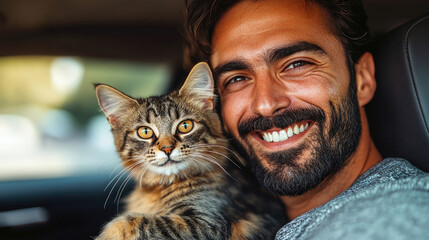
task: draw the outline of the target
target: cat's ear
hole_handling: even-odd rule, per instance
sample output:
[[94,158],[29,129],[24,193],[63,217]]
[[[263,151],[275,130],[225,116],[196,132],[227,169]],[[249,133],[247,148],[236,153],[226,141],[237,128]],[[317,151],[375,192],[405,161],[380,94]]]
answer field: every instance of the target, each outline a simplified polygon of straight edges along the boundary
[[188,76],[185,82],[179,91],[179,95],[184,95],[189,96],[195,99],[200,106],[205,110],[213,110],[215,105],[215,99],[214,101],[215,96],[214,91],[214,82],[212,73],[208,64],[204,62],[200,62],[193,67]]
[[95,90],[99,105],[106,116],[110,124],[113,129],[117,128],[122,122],[125,118],[126,115],[129,110],[138,104],[136,100],[127,96],[114,88],[107,85],[101,84],[97,84],[99,85],[95,85]]

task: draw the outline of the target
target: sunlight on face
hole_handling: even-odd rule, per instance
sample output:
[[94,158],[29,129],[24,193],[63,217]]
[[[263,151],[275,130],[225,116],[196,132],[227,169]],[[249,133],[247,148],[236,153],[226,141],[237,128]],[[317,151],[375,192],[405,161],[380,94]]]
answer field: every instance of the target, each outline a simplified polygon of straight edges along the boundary
[[[221,112],[227,129],[244,148],[256,158],[261,167],[269,171],[276,171],[285,176],[294,171],[298,174],[304,174],[304,169],[314,165],[314,155],[321,147],[320,138],[329,141],[330,124],[335,113],[349,96],[349,73],[343,48],[339,40],[327,25],[326,14],[317,6],[297,1],[266,0],[268,1],[243,1],[234,6],[225,13],[216,26],[212,42],[213,48],[211,60],[219,90],[222,106]],[[287,154],[289,159],[274,157],[283,164],[273,164],[273,157],[286,152],[295,154]],[[354,106],[350,110],[347,104],[343,111],[355,111]],[[289,116],[280,116],[286,112]],[[248,123],[248,128],[242,128]],[[299,131],[302,125],[304,131]]]

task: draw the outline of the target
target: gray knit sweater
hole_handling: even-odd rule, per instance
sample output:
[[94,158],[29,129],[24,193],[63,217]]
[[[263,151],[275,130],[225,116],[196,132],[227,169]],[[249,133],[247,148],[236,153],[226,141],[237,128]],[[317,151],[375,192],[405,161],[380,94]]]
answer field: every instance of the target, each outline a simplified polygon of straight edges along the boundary
[[405,160],[394,158],[387,158],[361,175],[351,187],[327,203],[296,218],[281,228],[277,234],[276,239],[345,239],[349,240],[358,239],[393,239],[425,239],[429,240],[429,174],[421,171]]

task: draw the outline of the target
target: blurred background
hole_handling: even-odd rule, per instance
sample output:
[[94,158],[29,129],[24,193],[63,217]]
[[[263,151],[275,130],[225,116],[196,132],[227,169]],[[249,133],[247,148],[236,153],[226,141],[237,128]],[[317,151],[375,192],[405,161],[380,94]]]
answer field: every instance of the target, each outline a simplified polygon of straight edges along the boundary
[[94,97],[93,83],[105,83],[118,88],[134,96],[145,96],[164,93],[170,85],[171,75],[171,67],[167,63],[139,62],[120,60],[101,59],[77,56],[10,56],[0,58],[0,170],[0,180],[51,177],[65,175],[82,174],[94,171],[110,171],[119,164],[109,126]]
[[181,50],[182,1],[169,1],[63,0],[59,1],[53,0],[32,1],[18,0],[9,1],[1,0],[0,5],[0,180],[31,179],[103,172],[109,172],[120,164],[114,148],[109,126],[98,106],[93,89],[93,83],[105,83],[115,87],[134,97],[143,97],[162,94],[174,88],[174,78],[181,76]]
[[[115,196],[125,188],[124,195],[132,188],[132,183],[123,185],[118,179],[126,178],[126,174],[120,175],[122,168],[114,148],[109,126],[98,106],[93,87],[93,83],[107,83],[134,97],[143,97],[162,94],[178,87],[187,75],[182,67],[183,29],[183,0],[0,0],[0,239],[88,239],[98,233],[101,225],[113,217],[120,209],[119,203],[114,203]],[[429,0],[363,0],[368,13],[372,35],[378,36],[407,21],[429,11]]]
[[[143,0],[1,0],[0,5],[0,180],[46,177],[102,171],[111,171],[119,162],[113,147],[108,125],[103,115],[99,110],[93,89],[93,83],[107,83],[135,97],[141,97],[165,93],[175,87],[185,75],[181,69],[182,51],[183,0],[159,0],[155,1]],[[427,0],[405,2],[397,0],[365,0],[365,5],[367,9],[372,33],[376,36],[428,10]]]

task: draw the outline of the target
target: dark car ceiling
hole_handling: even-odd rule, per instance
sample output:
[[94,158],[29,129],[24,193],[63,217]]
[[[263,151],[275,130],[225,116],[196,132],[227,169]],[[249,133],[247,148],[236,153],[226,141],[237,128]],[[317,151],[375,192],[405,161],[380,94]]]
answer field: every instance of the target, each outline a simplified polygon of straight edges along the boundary
[[[47,52],[66,54],[75,52],[103,57],[107,56],[124,57],[132,58],[137,57],[161,59],[168,55],[176,55],[176,60],[181,53],[182,42],[183,6],[184,0],[36,0],[0,0],[0,39],[3,45],[0,50],[1,55]],[[368,13],[370,27],[373,35],[377,36],[398,25],[429,11],[429,0],[363,0]],[[96,44],[94,36],[105,37],[112,41],[104,41],[101,46],[89,47]],[[132,49],[115,47],[118,43],[124,46],[141,45],[141,47]],[[74,45],[66,41],[74,41]],[[109,53],[104,49],[111,49]],[[39,52],[33,49],[40,49]]]
[[54,28],[68,26],[103,25],[142,25],[177,26],[181,24],[182,20],[182,7],[184,1],[180,0],[39,0],[35,1],[31,0],[0,0],[0,8],[2,25],[0,31],[5,32],[36,30],[46,28]]
[[401,24],[421,15],[429,12],[429,0],[363,0],[368,16],[368,21],[370,28],[372,32],[375,36],[379,35]]
[[183,0],[61,0],[0,0],[0,56],[17,55],[71,55],[110,58],[121,58],[135,60],[166,61],[176,63],[181,61],[182,40],[181,29]]

